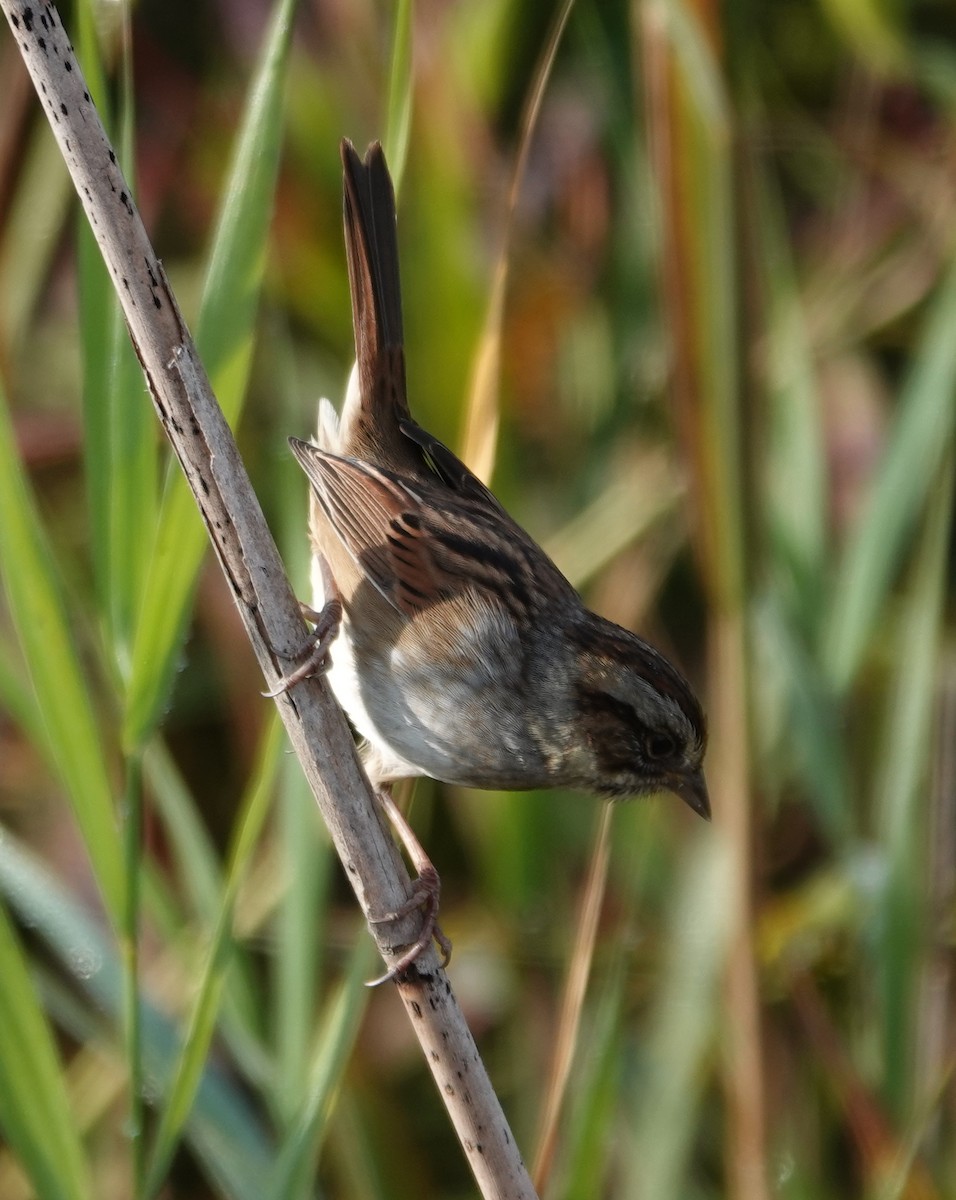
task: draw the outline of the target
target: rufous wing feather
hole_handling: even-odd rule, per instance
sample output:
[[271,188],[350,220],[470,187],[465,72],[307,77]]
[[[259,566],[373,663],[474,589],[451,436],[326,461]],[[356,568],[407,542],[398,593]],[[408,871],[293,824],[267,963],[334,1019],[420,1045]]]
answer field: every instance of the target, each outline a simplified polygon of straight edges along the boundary
[[385,599],[407,617],[430,606],[450,592],[435,561],[422,520],[419,501],[414,492],[371,465],[331,454],[295,438],[289,443],[310,480],[317,500],[329,523],[354,562]]

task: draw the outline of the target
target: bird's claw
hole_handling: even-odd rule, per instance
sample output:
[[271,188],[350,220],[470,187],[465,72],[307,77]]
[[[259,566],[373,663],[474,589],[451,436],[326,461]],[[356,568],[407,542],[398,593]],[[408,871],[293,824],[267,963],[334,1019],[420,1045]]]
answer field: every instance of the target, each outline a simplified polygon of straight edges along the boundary
[[374,987],[401,977],[430,945],[434,940],[441,951],[443,969],[451,959],[452,943],[442,931],[437,923],[441,885],[439,875],[433,866],[429,865],[423,869],[413,883],[410,897],[396,910],[378,917],[368,918],[371,924],[384,924],[404,918],[417,909],[423,909],[423,924],[418,938],[382,976],[366,983],[366,987]]
[[282,678],[277,687],[262,694],[267,698],[275,698],[285,693],[302,680],[325,672],[330,665],[329,650],[339,631],[343,612],[341,600],[336,597],[328,601],[319,613],[300,601],[300,608],[305,619],[315,627],[305,643],[292,658],[304,660],[291,674]]

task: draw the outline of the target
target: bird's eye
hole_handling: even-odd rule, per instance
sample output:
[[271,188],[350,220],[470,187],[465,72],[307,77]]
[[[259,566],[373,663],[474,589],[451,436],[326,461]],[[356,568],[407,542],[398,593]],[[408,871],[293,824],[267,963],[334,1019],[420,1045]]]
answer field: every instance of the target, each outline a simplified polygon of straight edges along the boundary
[[664,733],[656,733],[649,736],[646,743],[646,753],[648,758],[652,760],[662,760],[672,757],[676,748],[675,740],[669,735]]

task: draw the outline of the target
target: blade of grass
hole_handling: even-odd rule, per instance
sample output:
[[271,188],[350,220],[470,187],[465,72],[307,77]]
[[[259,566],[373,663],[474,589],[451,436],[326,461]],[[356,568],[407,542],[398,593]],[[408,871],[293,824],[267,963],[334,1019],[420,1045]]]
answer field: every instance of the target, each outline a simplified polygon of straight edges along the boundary
[[5,398],[0,389],[0,570],[11,614],[45,726],[47,752],[53,760],[78,822],[106,908],[117,928],[120,924],[124,901],[123,861],[113,804],[113,794],[91,699],[71,636],[67,609],[51,554],[14,443],[13,430]]
[[38,125],[34,127],[22,155],[22,166],[19,172],[18,186],[4,221],[4,234],[0,250],[0,279],[6,282],[0,294],[0,334],[5,356],[16,353],[24,339],[28,325],[47,275],[71,201],[71,184],[58,149],[51,141],[45,129]]
[[836,691],[846,691],[860,666],[919,511],[935,478],[944,452],[953,439],[956,405],[956,268],[954,262],[927,313],[921,342],[915,352],[912,369],[900,395],[896,421],[868,503],[840,562],[822,643],[821,660]]
[[710,30],[687,8],[670,0],[658,0],[644,10],[643,27],[648,50],[654,57],[648,63],[650,140],[654,156],[667,171],[662,217],[666,227],[662,256],[663,285],[674,339],[673,389],[678,425],[693,466],[692,484],[697,487],[699,553],[704,581],[720,610],[734,609],[739,603],[743,579],[740,447],[737,380],[736,277],[733,249],[734,208],[729,147],[730,114]]
[[262,743],[260,756],[240,812],[214,927],[203,965],[198,976],[196,993],[179,1053],[172,1070],[171,1082],[149,1157],[144,1194],[151,1197],[159,1190],[192,1107],[215,1029],[225,982],[232,956],[232,932],[236,895],[265,821],[273,789],[283,735],[281,723],[274,716]]
[[[738,357],[740,295],[735,258],[739,235],[732,143],[733,115],[723,73],[724,48],[717,25],[703,10],[669,0],[651,0],[631,8],[641,34],[651,159],[660,187],[662,232],[659,259],[663,299],[672,349],[670,369],[676,421],[692,471],[690,481],[695,510],[692,525],[701,579],[709,605],[707,707],[711,734],[707,772],[716,815],[732,856],[731,877],[737,885],[724,896],[732,928],[725,982],[726,1039],[721,1067],[727,1096],[726,1193],[728,1200],[764,1200],[768,1196],[765,1094],[759,988],[754,958],[754,905],[752,875],[755,799],[751,785],[749,708],[750,666],[747,626],[744,514],[747,510]],[[662,1177],[677,1168],[678,1151],[674,1142],[670,1162],[657,1158]],[[651,1185],[646,1195],[661,1194]]]
[[412,115],[413,85],[413,28],[414,6],[413,0],[399,0],[396,6],[392,54],[389,78],[385,146],[386,155],[396,194],[398,196],[405,166]]
[[586,1041],[579,1056],[580,1069],[576,1071],[568,1119],[565,1126],[557,1175],[558,1185],[548,1194],[561,1196],[566,1200],[591,1200],[597,1194],[606,1194],[606,1181],[616,1165],[608,1155],[608,1132],[616,1119],[623,1066],[622,1047],[626,1041],[622,1020],[622,1005],[625,989],[627,955],[617,954],[614,970],[602,975],[594,1012],[589,1011],[586,1023]]
[[610,851],[611,803],[605,803],[601,809],[587,878],[583,891],[552,1060],[537,1136],[532,1178],[538,1193],[546,1193],[553,1170],[558,1146],[559,1123],[571,1075],[572,1064],[579,1040],[584,1003],[605,892]]
[[815,635],[820,613],[818,598],[824,583],[827,471],[821,418],[822,406],[817,390],[813,362],[783,223],[780,200],[765,173],[757,180],[757,256],[763,268],[764,291],[770,302],[767,318],[765,366],[769,416],[761,488],[766,500],[765,517],[771,539],[774,569],[778,576],[773,590],[788,601],[787,609],[804,634]]
[[548,39],[543,48],[519,123],[519,140],[508,197],[500,248],[497,258],[482,331],[475,353],[465,413],[461,455],[480,479],[489,480],[494,467],[500,418],[499,399],[501,347],[509,271],[511,238],[515,214],[533,137],[559,46],[575,0],[565,0],[556,16]]
[[924,1163],[919,1161],[919,1155],[924,1148],[931,1127],[937,1123],[941,1109],[945,1104],[945,1096],[956,1071],[956,1064],[951,1058],[938,1064],[920,1105],[915,1112],[893,1159],[885,1168],[883,1177],[874,1190],[874,1200],[944,1200],[943,1194],[934,1184]]
[[[101,1027],[104,1014],[118,1030],[122,1013],[123,976],[114,943],[97,923],[38,860],[8,833],[0,841],[0,892],[71,974],[78,987],[93,1005]],[[203,1071],[187,1127],[186,1138],[224,1193],[239,1200],[262,1200],[274,1154],[264,1128],[240,1085],[207,1061]],[[169,1083],[170,1066],[175,1060],[178,1048],[175,1026],[148,1000],[140,1000],[145,1083],[152,1094],[163,1094]]]
[[26,960],[18,944],[5,908],[0,904],[0,1032],[0,1126],[40,1196],[47,1200],[80,1200],[92,1196],[88,1165],[77,1135],[51,1033],[29,975]]
[[[92,455],[84,451],[86,480],[99,473],[105,474],[105,498],[98,483],[90,488],[91,523],[97,532],[94,563],[104,574],[98,579],[102,613],[107,617],[114,662],[126,673],[132,621],[142,584],[146,560],[144,531],[154,528],[156,463],[151,413],[142,401],[143,378],[99,255],[89,244],[91,229],[80,215],[78,266],[97,273],[84,296],[82,275],[79,280],[83,332],[93,337],[88,353],[84,346],[84,364],[92,355],[91,372],[84,368],[84,420],[92,422]],[[120,942],[123,971],[123,1035],[128,1082],[127,1090],[131,1193],[138,1200],[143,1196],[145,1161],[144,1120],[144,1065],[140,995],[141,846],[143,829],[142,756],[138,749],[127,759],[123,813],[123,845],[126,891]],[[121,45],[120,135],[117,141],[123,163],[132,166],[133,102],[130,9],[124,5],[119,12]],[[83,24],[85,50],[95,64],[97,81],[103,90],[95,31],[89,18]],[[96,325],[109,331],[105,345]]]
[[55,771],[55,763],[50,753],[41,714],[36,701],[36,697],[24,675],[22,664],[12,645],[0,638],[0,710],[19,727],[36,749],[44,754],[47,761]]
[[[118,1055],[111,1058],[104,1054],[101,1042],[102,1024],[77,999],[56,968],[33,961],[29,965],[32,983],[51,1029],[62,1030],[80,1046],[62,1066],[63,1083],[74,1134],[88,1155],[88,1169],[95,1179],[99,1164],[95,1139],[87,1143],[89,1132],[123,1096],[126,1081],[125,1070]],[[6,1200],[36,1200],[41,1194],[22,1167],[14,1146],[0,1134],[0,1195]]]
[[166,745],[156,739],[148,747],[144,756],[145,778],[153,799],[154,806],[169,842],[171,856],[184,910],[187,916],[198,920],[200,924],[210,927],[214,924],[221,896],[221,871],[218,854],[197,805]]
[[853,52],[868,58],[875,72],[891,74],[907,71],[909,55],[904,32],[896,16],[896,10],[873,3],[859,3],[854,0],[823,0],[822,7],[838,34],[853,48]]
[[[281,850],[287,884],[275,921],[278,942],[275,969],[275,1059],[274,1107],[286,1123],[292,1121],[304,1102],[308,1083],[309,1049],[319,973],[321,969],[322,896],[326,893],[331,873],[331,850],[327,839],[320,833],[314,804],[297,764],[289,760],[285,765],[279,805]],[[355,1002],[364,1007],[361,997]]]
[[[109,452],[111,406],[108,401],[112,370],[113,329],[120,314],[114,293],[90,226],[79,209],[76,220],[79,327],[82,358],[83,436],[84,480],[87,498],[89,534],[94,577],[101,615],[109,612],[110,514],[111,464]],[[77,10],[77,52],[92,96],[99,107],[107,129],[111,126],[110,98],[106,86],[91,5],[81,3]]]
[[769,741],[771,757],[764,774],[764,785],[780,788],[787,783],[792,772],[800,781],[822,827],[835,846],[847,851],[850,847],[853,811],[847,802],[850,775],[838,707],[822,675],[815,655],[795,626],[789,586],[784,597],[774,588],[754,607],[753,638],[755,668],[752,674],[754,690],[754,711],[761,713],[762,736]]
[[943,466],[931,481],[930,504],[916,554],[911,588],[905,604],[899,639],[895,685],[889,691],[876,780],[880,841],[887,857],[888,873],[881,914],[882,951],[878,956],[881,971],[884,1092],[886,1103],[904,1128],[919,1094],[919,1081],[912,1076],[916,1061],[913,1019],[917,985],[927,948],[919,930],[926,928],[924,859],[928,819],[928,777],[936,678],[942,643],[942,623],[947,583],[947,564],[954,492],[954,461],[951,447]]
[[659,522],[674,511],[685,494],[671,462],[661,451],[650,449],[631,462],[627,471],[611,476],[604,488],[579,514],[548,538],[545,549],[577,589],[581,590],[622,551],[645,536]]
[[736,854],[727,839],[706,833],[698,834],[682,870],[663,944],[668,948],[647,1040],[649,1061],[636,1106],[630,1164],[626,1174],[634,1195],[651,1199],[686,1195],[686,1167],[695,1110],[706,1074],[703,1066],[716,1038],[713,1015],[719,1001],[721,979],[732,933],[733,904],[730,897],[737,886],[732,876]]
[[[281,144],[282,91],[295,0],[281,0],[275,10],[251,89],[225,191],[210,260],[195,340],[226,418],[234,426],[241,411],[252,353],[254,325],[264,263]],[[188,619],[199,566],[206,547],[205,535],[187,484],[177,469],[169,474],[135,637],[123,735],[125,744],[135,746],[148,736],[167,700]]]
[[309,1090],[296,1121],[279,1150],[270,1184],[269,1196],[274,1200],[302,1200],[312,1194],[311,1178],[314,1173],[314,1164],[344,1070],[350,1056],[365,1010],[362,997],[369,994],[364,982],[374,961],[368,939],[360,939],[352,953],[347,972],[321,1022],[309,1071]]
[[[143,590],[150,546],[149,532],[155,528],[157,497],[157,452],[155,422],[149,405],[145,403],[142,370],[132,349],[113,289],[88,222],[80,212],[78,219],[78,275],[81,344],[83,359],[84,474],[88,496],[91,542],[100,611],[105,619],[112,655],[121,677],[127,677],[133,624]],[[128,6],[122,6],[110,34],[122,43],[118,141],[121,159],[129,179],[133,162],[133,97]],[[80,59],[95,96],[108,99],[99,52],[99,41],[88,6],[81,6],[79,25]]]
[[132,1194],[138,1200],[144,1196],[145,1160],[144,1127],[144,1082],[139,970],[140,954],[141,841],[142,837],[142,768],[140,755],[132,755],[126,762],[126,782],[124,802],[123,846],[127,885],[120,944],[123,973],[123,1036],[128,1078],[128,1133],[131,1156],[131,1174]]
[[376,1138],[375,1120],[369,1117],[368,1106],[357,1097],[354,1089],[344,1089],[338,1099],[335,1113],[334,1136],[328,1143],[327,1156],[330,1172],[343,1195],[360,1197],[364,1200],[394,1200],[402,1195],[401,1185],[408,1172],[402,1172],[402,1164],[396,1165],[393,1155],[382,1155],[381,1140]]
[[[136,615],[141,605],[149,563],[150,541],[145,534],[155,528],[157,507],[158,461],[156,430],[152,406],[145,403],[143,371],[132,347],[114,295],[111,302],[112,364],[109,390],[105,399],[109,407],[110,549],[109,612],[114,654],[122,678],[128,679]],[[122,167],[134,166],[134,109],[131,7],[123,4],[119,16],[121,45],[121,96],[119,114],[119,150]],[[126,171],[127,180],[135,188],[135,177]]]
[[[161,820],[175,866],[177,896],[185,900],[186,920],[204,929],[214,929],[219,912],[223,883],[219,857],[201,817],[199,808],[165,746],[155,740],[147,749],[144,761],[145,775],[153,801],[153,810]],[[253,965],[241,946],[234,944],[231,967],[226,980],[222,1033],[236,1059],[250,1078],[261,1078],[271,1072],[271,1058],[268,1063],[259,1022],[260,1001],[256,989]],[[155,904],[150,904],[151,919],[156,920]]]
[[[177,908],[176,929],[180,928],[184,919],[204,929],[213,929],[216,923],[223,883],[219,857],[199,814],[199,807],[165,747],[155,739],[147,750],[144,760],[145,776],[153,802],[152,811],[161,819],[176,869],[173,890],[183,907]],[[260,1023],[261,1000],[257,992],[255,967],[241,944],[234,943],[231,966],[226,978],[221,1033],[240,1068],[251,1081],[272,1078],[272,1060],[264,1045]],[[156,900],[147,893],[145,901],[152,921],[160,925]],[[168,930],[167,938],[175,937],[174,930]]]

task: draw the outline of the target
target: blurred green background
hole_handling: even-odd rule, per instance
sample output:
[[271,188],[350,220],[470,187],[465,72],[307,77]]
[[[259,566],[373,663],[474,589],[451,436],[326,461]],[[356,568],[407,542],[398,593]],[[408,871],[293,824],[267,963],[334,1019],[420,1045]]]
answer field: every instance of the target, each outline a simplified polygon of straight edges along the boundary
[[[578,0],[562,28],[553,3],[321,0],[272,7],[260,0],[67,6],[62,15],[224,407],[300,595],[306,592],[305,482],[285,444],[312,429],[317,396],[340,397],[352,356],[337,141],[384,139],[399,186],[409,385],[416,418],[492,474],[496,491],[600,612],[644,634],[679,661],[707,701],[714,824],[706,828],[669,797],[614,808],[604,897],[567,1085],[554,1083],[557,1034],[584,889],[603,809],[580,795],[467,793],[420,783],[411,816],[444,880],[442,925],[456,945],[450,975],[541,1193],[554,1198],[927,1200],[956,1196],[956,677],[953,498],[956,385],[956,15],[950,2]],[[162,439],[92,242],[11,37],[0,35],[0,1160],[5,1198],[469,1197],[475,1190],[396,997],[361,986],[376,970],[370,942],[272,712],[228,594]]]

